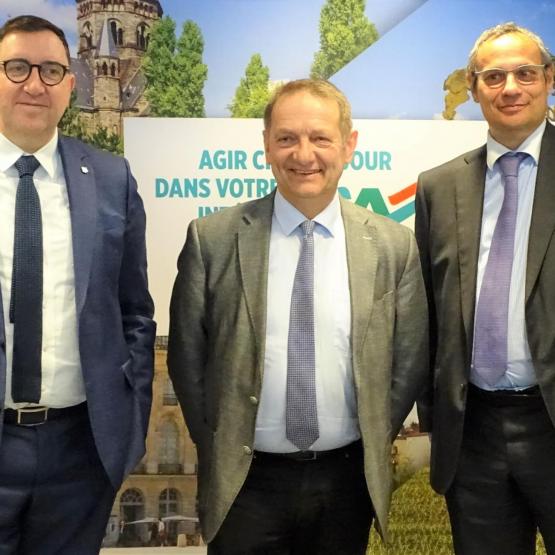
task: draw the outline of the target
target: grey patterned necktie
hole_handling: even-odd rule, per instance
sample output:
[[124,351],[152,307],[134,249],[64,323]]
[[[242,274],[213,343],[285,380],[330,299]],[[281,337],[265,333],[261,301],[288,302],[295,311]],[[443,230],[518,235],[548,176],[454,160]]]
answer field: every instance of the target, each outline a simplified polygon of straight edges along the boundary
[[314,221],[306,220],[301,224],[303,235],[301,251],[295,275],[291,300],[288,342],[287,390],[286,401],[286,437],[301,450],[306,450],[319,438],[316,397],[315,376],[314,304],[314,240],[313,233],[315,225]]
[[12,368],[12,397],[15,402],[39,402],[41,391],[42,316],[43,270],[42,226],[40,201],[32,176],[40,164],[34,156],[22,156],[16,161],[15,166],[19,173],[19,181],[16,196],[14,235],[14,248],[10,312],[10,320],[14,325]]
[[524,153],[508,153],[498,159],[504,182],[504,199],[495,228],[477,305],[474,339],[474,370],[490,386],[495,386],[506,372],[508,351],[508,315],[509,297],[514,251],[514,243],[518,202],[518,173],[520,162],[528,155]]

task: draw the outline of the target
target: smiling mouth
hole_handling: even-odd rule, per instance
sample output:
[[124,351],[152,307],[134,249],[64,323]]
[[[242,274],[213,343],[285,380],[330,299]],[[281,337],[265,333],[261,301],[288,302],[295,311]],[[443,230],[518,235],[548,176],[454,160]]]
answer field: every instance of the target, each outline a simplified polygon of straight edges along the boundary
[[306,176],[315,175],[321,173],[321,169],[307,170],[303,170],[291,168],[289,171],[292,172],[297,175]]
[[518,111],[522,109],[527,105],[523,104],[516,104],[514,105],[505,105],[500,107],[501,111],[506,111],[510,112],[514,111]]
[[20,102],[19,104],[23,106],[41,108],[47,108],[47,106],[42,104],[29,103],[25,102]]

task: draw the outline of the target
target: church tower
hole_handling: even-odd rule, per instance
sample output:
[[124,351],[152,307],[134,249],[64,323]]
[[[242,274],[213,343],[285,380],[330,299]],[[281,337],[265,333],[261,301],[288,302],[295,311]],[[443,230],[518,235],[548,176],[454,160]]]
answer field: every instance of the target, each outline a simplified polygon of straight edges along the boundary
[[104,127],[110,132],[121,133],[121,117],[128,115],[143,115],[148,106],[143,94],[145,84],[145,80],[140,68],[142,58],[146,51],[152,26],[162,16],[163,11],[159,0],[77,0],[77,19],[79,40],[77,60],[71,61],[78,79],[78,104],[91,131]]
[[120,68],[120,63],[113,36],[108,26],[107,17],[101,30],[100,38],[93,58],[94,68],[94,82],[93,105],[97,110],[104,125],[110,133],[119,133],[120,127],[121,97]]

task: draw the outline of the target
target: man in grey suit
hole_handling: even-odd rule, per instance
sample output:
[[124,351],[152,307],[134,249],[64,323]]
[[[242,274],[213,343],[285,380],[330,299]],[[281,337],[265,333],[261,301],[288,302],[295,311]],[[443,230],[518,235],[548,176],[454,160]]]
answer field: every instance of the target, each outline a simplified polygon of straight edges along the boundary
[[277,181],[277,193],[190,223],[172,298],[168,355],[169,370],[193,441],[197,444],[199,514],[209,553],[230,555],[251,553],[356,555],[365,553],[372,519],[385,536],[391,491],[391,444],[424,382],[427,350],[426,301],[415,240],[409,229],[338,198],[338,181],[355,148],[358,134],[351,129],[350,105],[342,93],[326,81],[302,80],[290,82],[277,90],[265,113],[264,149]]
[[553,464],[555,460],[555,286],[555,241],[555,130],[546,119],[548,98],[553,86],[553,68],[550,54],[538,36],[509,22],[483,32],[471,52],[467,70],[468,84],[490,127],[486,145],[420,175],[416,203],[416,232],[421,254],[431,317],[431,363],[427,392],[419,406],[421,428],[432,432],[431,486],[446,497],[457,555],[528,555],[534,553],[536,530],[539,526],[549,554],[555,554],[555,526]]
[[145,216],[136,183],[125,160],[58,133],[57,126],[68,104],[75,79],[69,68],[69,48],[63,32],[49,21],[33,16],[21,16],[7,21],[0,29],[0,553],[24,555],[97,555],[117,490],[143,455],[150,410],[155,330],[152,301],[147,289],[145,238]]

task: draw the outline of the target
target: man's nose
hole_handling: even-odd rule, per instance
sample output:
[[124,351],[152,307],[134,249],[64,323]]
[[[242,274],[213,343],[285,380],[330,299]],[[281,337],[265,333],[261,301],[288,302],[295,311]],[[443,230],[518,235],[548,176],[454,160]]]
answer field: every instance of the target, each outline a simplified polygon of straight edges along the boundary
[[513,72],[507,72],[505,83],[503,87],[503,92],[506,94],[512,94],[520,91],[520,85],[517,80]]
[[24,83],[24,90],[30,94],[35,95],[43,93],[45,89],[45,86],[40,77],[39,71],[39,67],[32,67],[30,74],[26,81]]
[[295,153],[296,157],[299,162],[311,162],[313,158],[314,153],[312,145],[309,139],[304,138],[299,140]]

